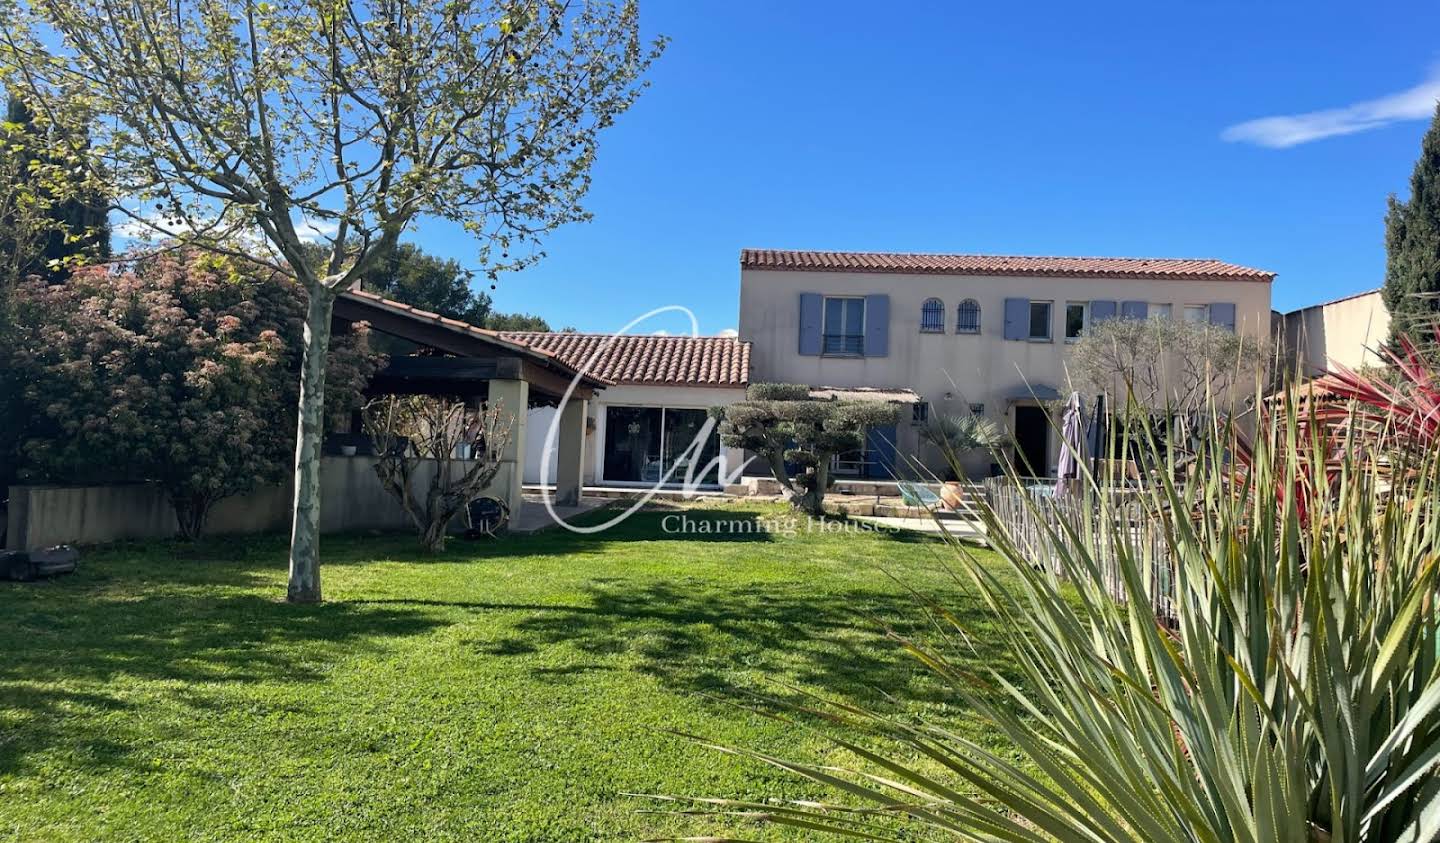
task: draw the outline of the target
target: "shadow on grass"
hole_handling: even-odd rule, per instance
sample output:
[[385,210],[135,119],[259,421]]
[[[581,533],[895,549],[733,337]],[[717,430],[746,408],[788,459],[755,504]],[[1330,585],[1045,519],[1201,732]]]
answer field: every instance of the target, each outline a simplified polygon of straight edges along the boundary
[[121,595],[108,588],[83,588],[79,594],[41,593],[24,600],[0,591],[7,619],[0,629],[0,753],[0,775],[18,768],[27,752],[57,748],[89,765],[113,766],[126,764],[125,725],[101,724],[97,716],[135,706],[124,694],[131,681],[176,683],[163,693],[196,711],[215,705],[214,684],[323,680],[325,664],[342,655],[380,648],[382,639],[424,634],[443,621],[411,608],[343,604],[296,606],[253,595],[212,596],[196,589],[173,590],[159,585],[152,591],[140,588]]
[[[561,600],[507,601],[503,592],[484,600],[398,599],[297,606],[282,603],[285,559],[284,536],[217,538],[193,544],[166,541],[90,550],[79,574],[51,582],[0,588],[0,775],[22,766],[27,753],[56,749],[86,765],[123,766],[132,745],[151,733],[126,721],[150,716],[150,683],[136,696],[131,682],[165,683],[163,692],[197,716],[226,698],[214,686],[268,682],[320,683],[328,663],[459,622],[456,611],[517,613],[501,636],[470,641],[476,650],[550,683],[584,682],[595,671],[640,671],[679,691],[719,693],[777,689],[769,680],[806,685],[871,706],[892,695],[919,701],[954,701],[937,680],[883,635],[882,619],[903,635],[929,635],[922,608],[913,597],[879,577],[859,583],[768,576],[753,581],[743,572],[686,576],[683,553],[707,542],[777,541],[759,527],[677,535],[664,530],[665,510],[640,514],[595,537],[559,530],[486,542],[455,541],[436,561],[484,564],[521,557],[574,556],[579,567],[612,543],[656,543],[655,559],[675,558],[674,576],[630,576],[609,560]],[[325,566],[421,561],[413,535],[327,536],[322,549]],[[696,522],[756,523],[783,513],[777,508],[694,509],[687,513]],[[944,596],[947,607],[983,628],[985,619],[975,603],[952,590]],[[844,544],[793,544],[797,553],[843,554]],[[901,555],[917,553],[908,535],[894,545]],[[983,649],[967,658],[988,665],[996,654]]]
[[[913,701],[957,703],[955,695],[886,633],[934,641],[936,636],[918,599],[904,592],[874,588],[854,588],[836,592],[813,592],[802,583],[768,584],[765,588],[717,587],[713,582],[683,577],[671,582],[594,581],[584,589],[585,600],[569,605],[466,601],[377,601],[377,605],[447,606],[477,612],[520,612],[521,616],[503,637],[470,642],[483,654],[499,658],[525,657],[517,666],[549,682],[583,681],[586,673],[622,670],[644,672],[672,689],[731,697],[757,691],[787,697],[785,685],[812,686],[828,696],[870,705],[885,705],[891,696]],[[946,606],[972,624],[969,631],[981,630],[989,622],[976,602],[953,593],[947,595]],[[958,658],[957,666],[982,672],[1000,660],[999,651],[982,643]],[[568,661],[564,664],[535,664],[535,654],[551,654],[541,662]]]

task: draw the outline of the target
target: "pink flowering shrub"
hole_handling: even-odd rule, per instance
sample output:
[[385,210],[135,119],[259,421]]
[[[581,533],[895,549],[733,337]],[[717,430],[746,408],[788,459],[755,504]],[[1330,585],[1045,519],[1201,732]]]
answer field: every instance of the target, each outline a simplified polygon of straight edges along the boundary
[[[100,266],[79,270],[65,284],[24,283],[13,297],[14,332],[7,356],[19,383],[24,422],[19,449],[21,477],[29,481],[79,483],[147,481],[161,485],[171,497],[183,536],[196,537],[217,500],[284,479],[293,461],[304,302],[300,289],[284,275],[241,261],[198,252],[174,252],[138,261],[118,274]],[[349,417],[379,360],[370,350],[363,325],[358,330],[333,337],[328,373],[327,403],[332,419]]]

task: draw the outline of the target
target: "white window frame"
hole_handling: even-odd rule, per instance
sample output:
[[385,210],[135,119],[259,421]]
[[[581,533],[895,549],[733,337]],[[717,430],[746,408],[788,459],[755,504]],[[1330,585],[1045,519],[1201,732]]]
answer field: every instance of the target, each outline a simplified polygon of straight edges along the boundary
[[[1185,321],[1200,324],[1208,324],[1210,320],[1210,309],[1208,304],[1192,304],[1184,304],[1183,314]],[[1198,312],[1199,318],[1192,318],[1192,311]]]
[[[1075,343],[1089,332],[1090,324],[1090,303],[1086,301],[1068,301],[1065,308],[1064,319],[1064,338],[1067,343]],[[1069,314],[1072,307],[1081,307],[1081,324],[1080,333],[1073,337],[1069,335]]]
[[[864,345],[867,332],[868,309],[866,305],[866,298],[862,296],[828,295],[822,297],[821,356],[840,357],[865,357]],[[847,302],[857,302],[861,310],[860,331],[859,335],[860,347],[860,352],[832,351],[827,351],[825,346],[827,337],[831,335],[828,329],[829,310],[828,305],[829,300],[837,300]],[[843,305],[841,312],[842,331],[846,311],[849,305]],[[841,333],[837,335],[847,337],[850,335]]]
[[1173,319],[1173,303],[1168,302],[1162,303],[1152,303],[1148,305],[1149,311],[1148,315],[1153,318]]
[[[1054,300],[1029,300],[1027,311],[1027,341],[1048,343],[1053,342],[1053,324],[1054,312],[1053,308]],[[1046,323],[1046,334],[1042,336],[1033,335],[1034,319],[1034,309],[1036,305],[1045,305],[1047,314]]]

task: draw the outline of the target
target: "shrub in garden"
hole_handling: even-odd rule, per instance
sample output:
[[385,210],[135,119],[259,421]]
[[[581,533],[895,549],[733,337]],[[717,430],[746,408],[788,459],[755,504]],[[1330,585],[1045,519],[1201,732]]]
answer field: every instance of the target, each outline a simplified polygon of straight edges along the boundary
[[[13,297],[14,322],[9,353],[25,413],[20,445],[22,478],[37,482],[92,483],[145,480],[162,486],[173,503],[182,536],[198,537],[215,502],[285,478],[295,447],[295,406],[305,304],[294,281],[248,262],[183,250],[145,259],[116,274],[103,267],[82,268],[59,286],[34,281],[18,286]],[[337,339],[328,369],[332,416],[349,417],[378,361],[368,350],[364,328]]]

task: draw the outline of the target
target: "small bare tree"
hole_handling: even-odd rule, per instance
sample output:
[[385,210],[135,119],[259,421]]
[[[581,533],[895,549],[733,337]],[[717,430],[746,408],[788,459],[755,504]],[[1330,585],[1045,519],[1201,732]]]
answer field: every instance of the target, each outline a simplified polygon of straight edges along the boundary
[[[428,552],[443,552],[450,522],[488,487],[500,471],[502,455],[510,440],[515,417],[498,404],[485,404],[472,411],[462,401],[426,396],[385,395],[371,400],[363,409],[364,429],[374,443],[377,459],[375,471],[385,489],[395,496],[419,531],[422,547]],[[424,497],[420,498],[417,485],[424,486]]]

